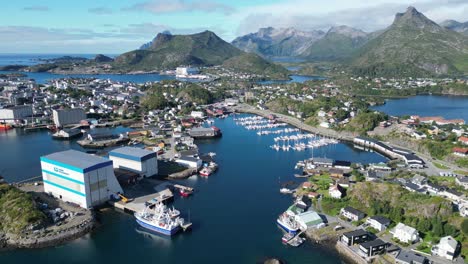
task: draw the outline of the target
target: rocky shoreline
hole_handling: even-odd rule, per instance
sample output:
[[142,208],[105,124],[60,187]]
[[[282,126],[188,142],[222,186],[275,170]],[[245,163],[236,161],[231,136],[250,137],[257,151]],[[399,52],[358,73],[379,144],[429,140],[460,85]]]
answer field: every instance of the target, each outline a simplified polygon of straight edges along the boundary
[[76,226],[65,229],[53,234],[43,232],[45,233],[34,234],[34,237],[30,236],[16,236],[5,234],[2,236],[0,236],[0,250],[10,250],[22,248],[32,249],[33,248],[41,248],[57,246],[76,239],[81,237],[91,232],[96,226],[96,222],[94,216],[92,219],[86,220]]

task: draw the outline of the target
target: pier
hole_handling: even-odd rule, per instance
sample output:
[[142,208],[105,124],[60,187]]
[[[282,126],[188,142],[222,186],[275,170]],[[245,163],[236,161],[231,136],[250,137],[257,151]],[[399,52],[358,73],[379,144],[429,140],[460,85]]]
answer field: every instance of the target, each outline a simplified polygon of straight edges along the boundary
[[167,188],[163,189],[163,190],[147,195],[136,197],[128,196],[130,195],[124,197],[128,198],[128,202],[124,202],[123,200],[117,201],[109,201],[108,203],[116,208],[120,209],[126,212],[134,213],[138,211],[144,210],[146,206],[156,204],[160,202],[164,203],[165,202],[173,198],[173,193]]
[[241,104],[231,109],[241,113],[248,113],[258,115],[263,117],[268,118],[268,116],[273,115],[277,117],[276,120],[280,122],[288,123],[290,125],[305,131],[326,137],[349,142],[353,142],[353,140],[356,135],[352,133],[339,132],[329,129],[311,126],[304,123],[300,120],[296,118],[289,116],[281,114],[276,113],[268,110],[259,110],[252,106],[245,104]]

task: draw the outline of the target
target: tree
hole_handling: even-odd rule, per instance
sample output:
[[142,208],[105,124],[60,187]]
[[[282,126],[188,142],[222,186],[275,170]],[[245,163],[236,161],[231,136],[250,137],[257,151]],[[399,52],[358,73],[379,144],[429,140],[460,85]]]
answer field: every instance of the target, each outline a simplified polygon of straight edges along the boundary
[[464,219],[461,225],[461,229],[464,234],[467,235],[468,235],[468,219]]
[[440,221],[433,221],[433,228],[432,230],[435,236],[440,237],[444,235],[444,230],[443,223]]
[[426,218],[423,218],[418,222],[417,229],[422,232],[427,232],[431,230],[432,225],[430,220]]

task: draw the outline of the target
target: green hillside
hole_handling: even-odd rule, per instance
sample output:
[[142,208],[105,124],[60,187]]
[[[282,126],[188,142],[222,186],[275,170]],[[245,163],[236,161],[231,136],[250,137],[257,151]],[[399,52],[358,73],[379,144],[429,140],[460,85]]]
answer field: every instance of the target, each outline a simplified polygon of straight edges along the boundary
[[351,66],[356,74],[375,76],[413,76],[448,75],[468,73],[468,37],[453,31],[444,28],[430,20],[420,13],[415,8],[411,7],[405,12],[397,14],[394,22],[390,27],[377,37],[371,40],[356,52],[351,62]]

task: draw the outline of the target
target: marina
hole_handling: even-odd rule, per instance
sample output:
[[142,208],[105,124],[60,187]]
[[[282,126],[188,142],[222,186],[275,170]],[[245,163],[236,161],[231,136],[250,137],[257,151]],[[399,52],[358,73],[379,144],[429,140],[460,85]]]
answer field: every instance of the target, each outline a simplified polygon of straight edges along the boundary
[[[141,232],[133,215],[113,210],[105,210],[98,213],[102,226],[90,235],[56,248],[27,251],[4,252],[1,257],[8,263],[34,260],[38,264],[46,263],[52,253],[58,261],[67,261],[71,255],[77,262],[98,263],[97,259],[105,256],[109,262],[131,262],[137,254],[142,261],[151,261],[158,257],[158,261],[175,262],[182,262],[190,258],[191,263],[205,263],[209,261],[228,263],[254,263],[270,256],[279,256],[282,260],[308,264],[320,257],[322,263],[340,263],[339,257],[334,253],[320,248],[306,241],[299,247],[292,250],[290,246],[284,246],[280,241],[281,235],[275,220],[282,211],[291,204],[291,197],[279,194],[278,176],[284,181],[294,181],[294,167],[297,162],[315,156],[325,156],[336,159],[367,163],[385,161],[380,155],[354,149],[347,144],[339,143],[332,148],[317,148],[304,151],[277,152],[269,148],[273,141],[274,135],[257,136],[253,131],[239,129],[231,117],[215,120],[215,125],[225,132],[221,140],[204,141],[198,144],[200,153],[218,152],[219,157],[216,161],[221,169],[206,180],[196,176],[190,177],[186,180],[171,181],[170,186],[180,185],[193,188],[197,191],[187,198],[178,196],[173,192],[173,201],[168,204],[189,215],[192,223],[192,232],[175,236],[170,240],[145,229]],[[11,130],[6,134],[1,134],[0,139],[11,151],[7,154],[3,153],[2,157],[8,165],[3,174],[8,181],[26,179],[40,174],[40,168],[36,157],[68,147],[83,150],[75,141],[53,141],[45,130],[29,134],[16,130]],[[138,211],[144,209],[144,203],[156,197],[155,193],[168,187],[157,182],[148,186],[161,186],[161,190],[148,189],[149,196],[138,194],[138,188],[133,187],[128,190],[135,189],[135,197],[129,192],[124,195],[130,200],[126,206],[131,210]],[[222,245],[214,245],[214,251],[208,256],[199,253],[211,241],[218,241],[220,233],[229,240]],[[264,235],[247,240],[240,227],[251,226]],[[101,128],[108,133],[116,134],[128,131],[125,127]],[[233,253],[229,248],[236,248],[242,252],[226,262],[225,256]],[[126,244],[115,241],[116,234],[126,238]],[[241,217],[246,211],[253,212],[252,217]],[[274,203],[274,207],[265,206],[265,200]],[[247,164],[255,164],[251,169],[246,170]],[[76,246],[80,247],[80,254],[75,254]],[[238,197],[238,190],[242,190],[242,196]],[[154,239],[149,240],[147,234],[151,234]],[[258,199],[258,193],[262,193],[262,199]],[[100,248],[99,252],[95,251],[96,245]],[[28,168],[18,170],[23,166]],[[122,200],[118,205],[124,205]],[[24,159],[13,158],[20,156]],[[272,163],[271,160],[281,162]],[[122,253],[131,251],[131,254]],[[246,117],[250,115],[238,115]]]

